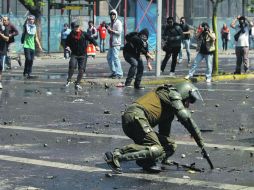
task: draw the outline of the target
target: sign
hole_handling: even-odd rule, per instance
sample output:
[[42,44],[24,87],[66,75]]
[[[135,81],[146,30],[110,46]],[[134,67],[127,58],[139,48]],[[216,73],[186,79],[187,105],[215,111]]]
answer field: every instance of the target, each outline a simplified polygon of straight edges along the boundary
[[83,6],[81,5],[82,6],[78,5],[67,5],[62,9],[67,10],[81,10]]
[[88,7],[92,8],[94,6],[91,4],[71,4],[55,3],[50,3],[50,9],[58,9],[73,10],[81,10],[83,6],[84,7]]

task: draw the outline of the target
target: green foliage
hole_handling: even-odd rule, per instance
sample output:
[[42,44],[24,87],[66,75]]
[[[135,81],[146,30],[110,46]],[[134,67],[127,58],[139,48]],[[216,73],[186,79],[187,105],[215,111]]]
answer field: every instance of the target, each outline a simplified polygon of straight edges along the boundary
[[40,6],[45,6],[46,4],[47,3],[43,2],[43,0],[25,0],[25,4],[28,6],[33,7],[35,6],[35,2],[37,1],[39,6],[42,7]]
[[25,0],[25,4],[32,7],[35,5],[33,0]]
[[252,13],[254,13],[254,0],[251,0],[247,5],[247,10]]

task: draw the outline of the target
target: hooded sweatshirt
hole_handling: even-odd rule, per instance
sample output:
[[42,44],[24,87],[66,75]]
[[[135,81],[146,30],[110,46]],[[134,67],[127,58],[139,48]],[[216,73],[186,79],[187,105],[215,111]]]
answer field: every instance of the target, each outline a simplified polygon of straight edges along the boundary
[[110,47],[122,46],[121,45],[121,34],[123,29],[122,24],[122,22],[117,18],[118,16],[117,11],[113,9],[113,10],[110,11],[110,13],[115,13],[116,15],[116,17],[114,21],[111,21],[110,27],[116,32],[110,33]]

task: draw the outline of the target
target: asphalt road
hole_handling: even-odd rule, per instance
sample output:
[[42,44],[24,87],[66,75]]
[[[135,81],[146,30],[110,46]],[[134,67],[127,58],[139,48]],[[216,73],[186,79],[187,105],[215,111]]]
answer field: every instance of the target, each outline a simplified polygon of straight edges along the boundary
[[[174,166],[167,167],[161,174],[148,174],[143,171],[133,162],[123,162],[122,165],[124,173],[120,175],[112,175],[103,159],[103,154],[107,151],[111,151],[115,148],[123,146],[131,142],[123,133],[121,127],[121,113],[133,100],[156,87],[148,85],[145,90],[138,91],[133,89],[118,88],[113,85],[106,89],[102,86],[91,83],[83,84],[83,90],[76,92],[73,85],[67,88],[64,86],[67,75],[67,60],[36,60],[33,73],[36,77],[32,79],[24,79],[22,75],[22,69],[14,64],[12,70],[3,73],[3,89],[0,94],[0,190],[96,190],[119,189],[123,190],[164,189],[176,190],[189,189],[201,189],[254,190],[253,178],[254,174],[254,130],[253,126],[254,120],[254,80],[228,81],[218,81],[208,85],[204,82],[195,83],[202,95],[205,102],[198,102],[190,107],[194,119],[202,131],[202,135],[205,140],[207,150],[215,167],[214,171],[210,170],[207,162],[202,157],[199,149],[188,133],[180,123],[175,120],[173,123],[172,136],[178,144],[177,152],[172,156],[172,160],[184,164],[194,163],[197,168],[204,169],[204,172],[194,172]],[[102,82],[108,74],[107,64],[94,64],[90,60],[87,70],[87,80],[94,77],[101,77]],[[230,71],[235,65],[226,57],[223,62],[229,62],[223,67]],[[183,75],[187,68],[179,65],[179,73]],[[101,62],[104,58],[98,58],[96,62]]]

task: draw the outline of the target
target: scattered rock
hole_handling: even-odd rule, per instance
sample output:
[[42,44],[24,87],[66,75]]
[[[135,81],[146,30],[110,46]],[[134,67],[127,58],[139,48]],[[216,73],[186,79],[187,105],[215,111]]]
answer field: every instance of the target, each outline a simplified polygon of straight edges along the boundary
[[246,99],[250,98],[248,97],[250,96],[246,95]]
[[105,124],[104,127],[109,127],[109,124]]
[[48,147],[48,144],[43,144],[43,147]]
[[52,179],[56,178],[56,176],[46,176],[46,179]]
[[220,105],[219,104],[215,104],[215,107],[220,107]]
[[182,153],[181,158],[185,158],[186,156],[187,155],[183,154]]
[[65,122],[66,122],[66,118],[63,118],[62,121]]
[[242,131],[246,131],[246,127],[239,127],[239,130]]
[[252,152],[250,152],[250,157],[253,157],[254,155],[254,153]]
[[29,102],[25,101],[24,100],[24,104],[27,104]]
[[188,176],[183,176],[183,179],[190,179],[190,177]]
[[110,114],[110,111],[108,110],[104,110],[104,114]]
[[110,173],[106,173],[105,176],[107,177],[111,177],[114,176]]

